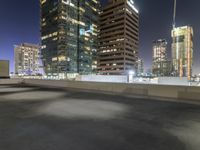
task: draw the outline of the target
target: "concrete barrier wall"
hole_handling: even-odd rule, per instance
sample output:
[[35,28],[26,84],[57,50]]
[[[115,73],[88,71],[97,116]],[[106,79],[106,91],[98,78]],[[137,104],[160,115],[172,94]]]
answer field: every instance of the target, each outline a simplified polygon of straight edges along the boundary
[[127,95],[140,96],[148,98],[153,98],[157,97],[160,98],[164,98],[180,100],[196,100],[200,101],[200,87],[179,86],[161,85],[147,85],[141,84],[143,85],[135,84],[114,83],[106,83],[98,82],[100,83],[89,82],[69,81],[63,81],[43,80],[35,80],[25,79],[24,81],[25,83],[38,86],[53,87],[67,88],[78,89],[88,90],[95,91],[111,93],[115,93],[119,95],[124,94],[122,95]]
[[14,84],[18,84],[22,83],[23,79],[0,79],[0,85]]
[[37,86],[52,87],[66,88],[86,90],[110,93],[120,95],[126,95],[139,96],[147,98],[163,98],[181,100],[193,100],[200,101],[200,87],[184,86],[159,85],[155,85],[135,84],[115,83],[92,82],[69,81],[65,81],[59,80],[61,81],[51,80],[47,80],[27,79],[0,79],[0,85],[15,84],[25,83],[28,84]]

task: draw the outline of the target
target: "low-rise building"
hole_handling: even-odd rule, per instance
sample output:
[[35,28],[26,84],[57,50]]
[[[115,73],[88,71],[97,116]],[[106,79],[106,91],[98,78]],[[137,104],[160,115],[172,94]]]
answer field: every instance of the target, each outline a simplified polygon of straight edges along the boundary
[[37,75],[39,72],[39,52],[40,46],[38,45],[27,43],[22,43],[24,44],[16,45],[14,49],[15,59],[15,74],[18,75],[22,76],[31,75]]

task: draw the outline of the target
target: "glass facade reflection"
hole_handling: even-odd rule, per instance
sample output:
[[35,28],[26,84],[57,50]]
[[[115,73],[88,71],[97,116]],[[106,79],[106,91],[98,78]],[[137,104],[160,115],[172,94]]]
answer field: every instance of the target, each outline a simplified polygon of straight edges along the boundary
[[97,42],[98,28],[97,30],[99,7],[99,1],[93,0],[41,0],[41,29],[42,51],[44,69],[47,76],[56,76],[61,74],[63,76],[77,74],[88,74],[92,73],[96,71],[96,60]]

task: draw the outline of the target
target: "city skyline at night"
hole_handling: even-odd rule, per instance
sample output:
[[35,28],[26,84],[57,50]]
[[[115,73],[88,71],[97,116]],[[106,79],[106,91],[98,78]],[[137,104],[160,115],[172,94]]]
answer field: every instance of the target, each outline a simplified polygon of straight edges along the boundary
[[0,137],[0,150],[27,150],[31,149],[44,150],[200,150],[200,20],[198,14],[200,14],[200,0],[87,0],[1,0],[0,11]]
[[[32,0],[26,1],[28,0],[11,0],[2,0],[0,8],[0,26],[1,24],[0,33],[0,59],[6,59],[10,60],[11,71],[14,71],[14,45],[25,42],[40,44],[40,20],[39,1]],[[144,60],[145,69],[151,68],[152,60],[152,42],[154,39],[165,38],[169,42],[168,49],[168,55],[171,59],[171,38],[170,36],[172,27],[173,15],[173,0],[168,1],[150,0],[152,1],[142,0],[135,0],[135,4],[139,10],[140,18],[140,44],[139,53],[140,57]],[[177,26],[191,25],[194,29],[194,64],[193,68],[195,74],[200,73],[200,62],[199,58],[200,54],[200,20],[198,20],[198,16],[196,14],[200,11],[198,8],[198,4],[200,4],[197,0],[190,1],[182,0],[181,3],[178,0],[177,13]],[[106,4],[106,0],[102,0],[101,2],[104,6]],[[186,7],[188,10],[184,11]]]

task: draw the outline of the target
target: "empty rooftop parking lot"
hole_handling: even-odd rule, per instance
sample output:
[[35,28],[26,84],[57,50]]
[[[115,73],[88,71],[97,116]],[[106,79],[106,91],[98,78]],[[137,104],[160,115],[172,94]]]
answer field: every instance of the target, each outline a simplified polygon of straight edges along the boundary
[[200,150],[200,105],[188,104],[172,102],[156,101],[152,100],[110,95],[80,91],[55,88],[45,88],[20,85],[0,85],[0,150]]

